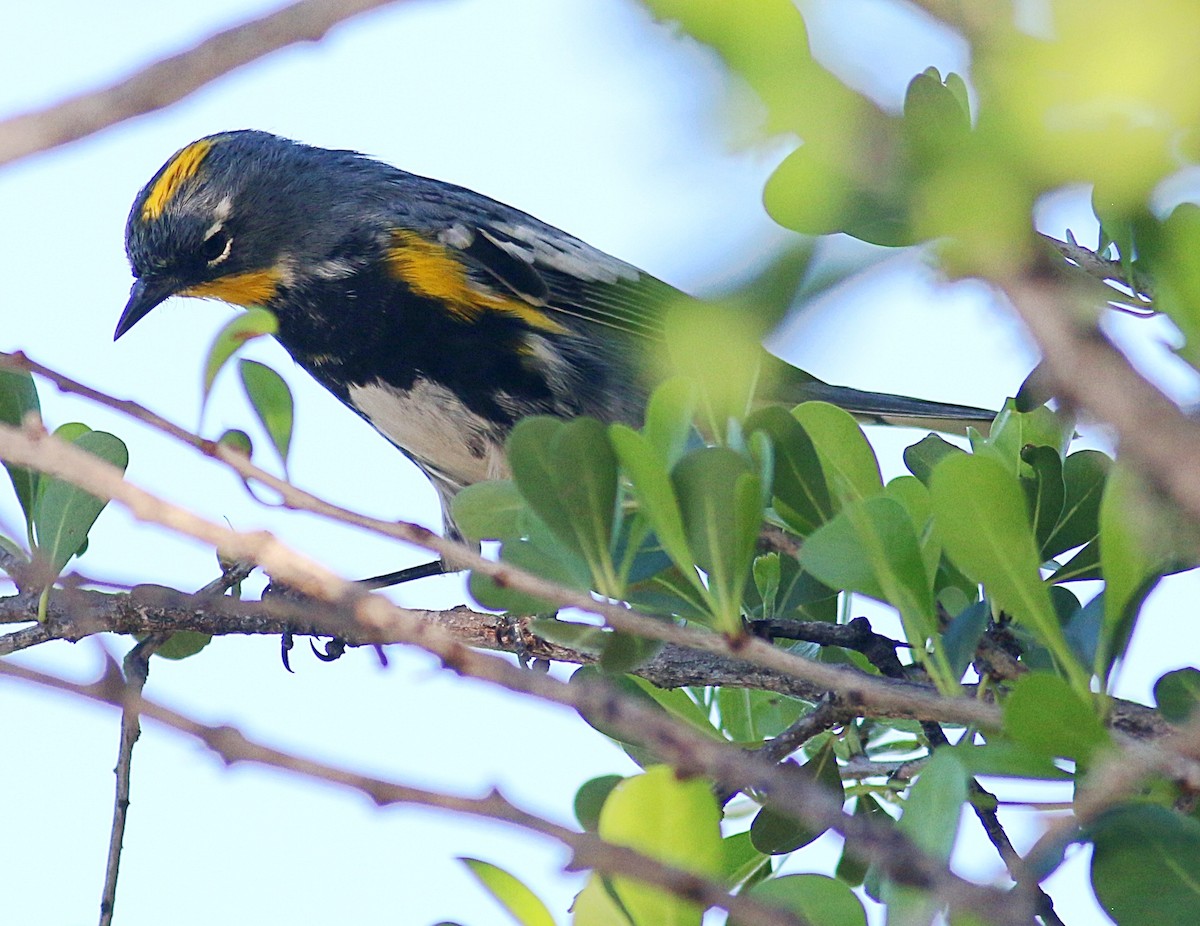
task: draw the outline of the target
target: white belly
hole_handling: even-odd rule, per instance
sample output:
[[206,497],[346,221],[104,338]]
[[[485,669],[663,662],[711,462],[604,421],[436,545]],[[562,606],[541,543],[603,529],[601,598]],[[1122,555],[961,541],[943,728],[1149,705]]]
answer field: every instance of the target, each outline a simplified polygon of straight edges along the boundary
[[472,483],[508,476],[503,447],[487,420],[470,410],[448,390],[427,380],[417,380],[411,389],[404,391],[382,384],[350,387],[349,400],[381,433],[411,456],[436,480],[445,483],[438,489],[454,491]]

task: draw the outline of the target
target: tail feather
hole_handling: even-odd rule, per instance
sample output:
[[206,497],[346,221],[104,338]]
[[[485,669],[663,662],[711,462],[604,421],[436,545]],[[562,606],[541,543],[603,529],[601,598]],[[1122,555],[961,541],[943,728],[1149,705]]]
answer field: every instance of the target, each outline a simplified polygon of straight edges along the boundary
[[969,426],[986,432],[996,414],[983,408],[924,400],[904,396],[866,391],[829,384],[815,380],[792,383],[787,391],[787,400],[798,403],[808,401],[824,401],[838,406],[849,412],[864,423],[917,428],[963,434]]

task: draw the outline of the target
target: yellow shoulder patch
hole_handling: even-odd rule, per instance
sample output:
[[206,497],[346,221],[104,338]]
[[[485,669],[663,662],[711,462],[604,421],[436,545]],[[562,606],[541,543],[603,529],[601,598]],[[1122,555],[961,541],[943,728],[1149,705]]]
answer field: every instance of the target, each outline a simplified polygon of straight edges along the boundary
[[464,266],[448,247],[409,231],[397,230],[392,233],[392,247],[387,251],[386,259],[390,273],[417,294],[437,301],[453,316],[464,322],[474,321],[487,312],[499,312],[515,316],[532,328],[553,333],[561,333],[568,330],[534,306],[519,299],[488,292],[471,284]]
[[144,221],[154,220],[161,216],[168,203],[177,192],[182,184],[196,174],[202,162],[214,144],[211,139],[201,139],[182,149],[167,164],[150,190],[142,206],[141,217]]

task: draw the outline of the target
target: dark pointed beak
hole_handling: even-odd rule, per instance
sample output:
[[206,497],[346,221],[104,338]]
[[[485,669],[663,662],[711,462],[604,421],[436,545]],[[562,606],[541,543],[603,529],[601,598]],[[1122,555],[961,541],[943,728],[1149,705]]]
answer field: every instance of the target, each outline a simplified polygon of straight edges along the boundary
[[173,294],[177,286],[176,282],[168,278],[159,278],[145,277],[135,281],[126,306],[119,320],[114,333],[114,340],[118,339],[157,306]]

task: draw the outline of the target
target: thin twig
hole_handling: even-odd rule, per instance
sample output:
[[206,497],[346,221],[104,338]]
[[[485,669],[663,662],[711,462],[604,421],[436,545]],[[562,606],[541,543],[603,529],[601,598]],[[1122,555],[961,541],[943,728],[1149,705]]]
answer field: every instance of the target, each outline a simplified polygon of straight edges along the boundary
[[111,926],[115,905],[118,876],[129,805],[133,751],[141,731],[140,720],[137,704],[148,677],[149,661],[153,654],[169,637],[165,634],[153,634],[138,642],[126,655],[123,662],[126,696],[122,698],[119,749],[115,772],[116,782],[114,806],[104,883],[101,896],[99,926]]
[[127,482],[119,469],[43,431],[26,432],[0,425],[0,457],[59,477],[101,498],[117,501],[138,519],[153,522],[211,544],[228,559],[260,563],[291,586],[328,604],[331,618],[371,630],[386,627],[439,657],[448,669],[577,709],[587,717],[599,718],[627,741],[639,743],[686,774],[705,774],[721,787],[752,788],[763,795],[768,806],[822,829],[834,828],[843,834],[858,856],[876,864],[893,880],[929,891],[951,907],[970,910],[995,924],[1027,924],[1033,915],[1008,895],[964,881],[920,850],[901,832],[861,816],[846,815],[840,803],[816,784],[786,768],[774,765],[728,744],[708,739],[662,713],[614,691],[611,685],[592,679],[570,685],[545,674],[525,671],[501,659],[470,650],[433,626],[397,620],[399,611],[384,598],[365,592],[264,532],[244,534],[204,519]]
[[396,0],[302,0],[282,9],[215,34],[186,51],[158,61],[109,86],[56,103],[50,107],[13,116],[0,123],[0,166],[77,140],[134,117],[155,111],[178,101],[217,78],[270,53],[297,42],[319,40],[338,23]]
[[111,664],[103,677],[94,683],[79,683],[10,663],[0,663],[0,675],[114,706],[151,719],[172,730],[197,739],[229,765],[239,762],[253,763],[356,790],[381,807],[405,804],[423,806],[508,823],[556,840],[566,845],[574,854],[568,868],[593,869],[606,874],[638,879],[706,907],[719,907],[738,917],[740,922],[762,926],[806,926],[806,919],[745,897],[730,894],[720,883],[663,863],[625,847],[608,843],[589,833],[572,830],[516,807],[496,790],[481,798],[460,797],[385,780],[274,749],[250,739],[234,727],[207,725],[143,697],[135,678],[122,678]]
[[[150,659],[171,638],[169,632],[155,632],[146,636],[129,650],[123,661],[125,692],[121,702],[122,710],[118,758],[115,770],[116,782],[114,808],[104,882],[101,896],[99,926],[111,926],[115,905],[117,884],[131,792],[131,778],[133,751],[141,732],[140,719],[137,705],[148,679]],[[253,567],[243,563],[235,563],[224,568],[220,577],[209,583],[197,593],[200,597],[223,594],[248,576]]]

